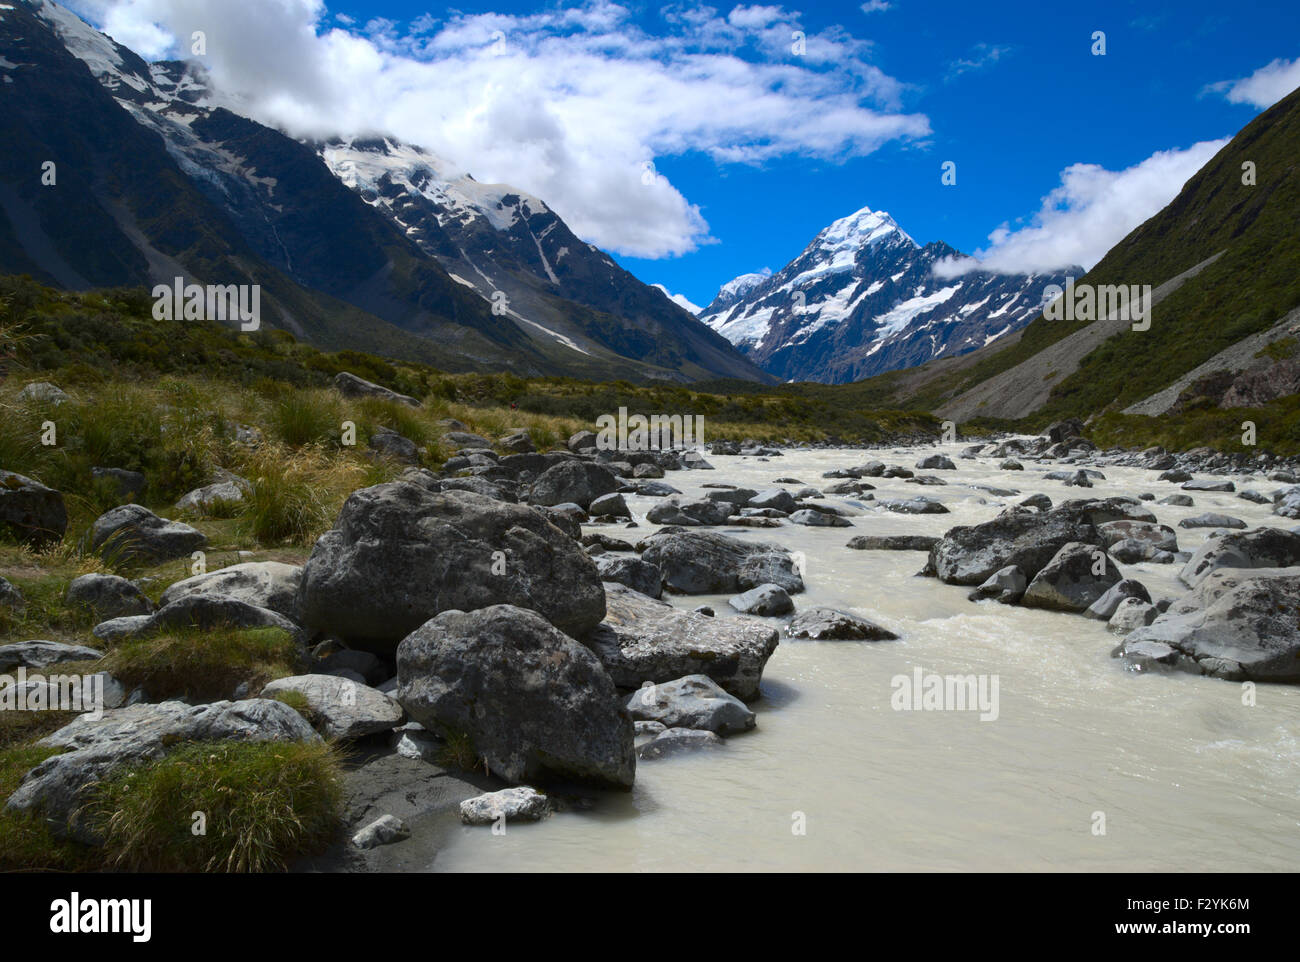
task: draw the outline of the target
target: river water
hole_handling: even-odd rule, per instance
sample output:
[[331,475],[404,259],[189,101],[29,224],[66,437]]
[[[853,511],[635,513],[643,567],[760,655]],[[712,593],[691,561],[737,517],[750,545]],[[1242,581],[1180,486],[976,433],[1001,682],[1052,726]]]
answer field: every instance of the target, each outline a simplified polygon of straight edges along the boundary
[[[538,824],[511,824],[504,835],[457,826],[427,868],[454,871],[1084,870],[1296,870],[1300,861],[1300,687],[1260,685],[1248,706],[1240,684],[1197,676],[1128,673],[1108,654],[1118,640],[1102,623],[1075,616],[965,600],[968,589],[914,576],[925,562],[924,552],[852,551],[844,546],[854,534],[941,534],[951,526],[988,521],[1008,502],[1041,491],[1053,499],[1178,491],[1150,470],[1108,467],[1089,492],[1041,478],[1051,467],[1025,460],[1025,472],[998,471],[995,460],[958,460],[959,444],[904,452],[792,451],[773,459],[709,457],[717,471],[671,472],[665,480],[692,496],[714,481],[763,490],[779,477],[794,477],[819,488],[832,483],[820,474],[876,458],[912,468],[918,457],[939,450],[952,457],[959,470],[933,472],[949,483],[941,488],[873,478],[876,498],[931,496],[945,502],[952,514],[911,516],[864,509],[849,528],[723,529],[746,539],[775,541],[806,554],[806,593],[794,596],[799,610],[821,604],[856,613],[894,630],[899,642],[820,642],[783,640],[765,670],[756,731],[729,738],[721,750],[641,762],[632,793],[603,795],[593,811],[561,813]],[[894,711],[891,680],[918,667],[928,674],[997,676],[999,700],[997,720],[981,721],[978,711]],[[1162,523],[1176,527],[1183,550],[1195,550],[1209,531],[1177,529],[1179,519],[1210,510],[1231,514],[1254,526],[1278,522],[1268,509],[1227,494],[1192,492],[1194,508],[1148,504]],[[1181,595],[1176,565],[1120,565],[1148,586],[1154,599]],[[710,603],[722,618],[730,614],[725,595],[670,598],[684,608]],[[628,498],[643,536],[655,528],[643,520],[654,499]],[[964,485],[981,483],[1019,490],[1016,499],[996,498]],[[1278,485],[1257,477],[1246,484],[1268,493]]]

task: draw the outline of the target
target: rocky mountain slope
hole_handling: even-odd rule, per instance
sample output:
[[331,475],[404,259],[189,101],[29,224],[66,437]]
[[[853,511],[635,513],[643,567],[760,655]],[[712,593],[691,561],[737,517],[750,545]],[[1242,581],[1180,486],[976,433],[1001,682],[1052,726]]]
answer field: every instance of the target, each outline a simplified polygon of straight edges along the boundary
[[[178,275],[202,283],[262,285],[264,321],[331,349],[360,348],[459,370],[509,367],[518,373],[687,380],[704,377],[763,379],[762,373],[668,298],[622,271],[604,254],[578,241],[544,205],[505,188],[479,188],[466,176],[458,184],[459,207],[430,214],[416,231],[403,221],[405,204],[370,203],[353,188],[386,187],[356,179],[357,160],[377,145],[352,145],[351,179],[326,164],[344,145],[307,145],[241,116],[209,88],[200,67],[179,63],[148,63],[49,0],[22,0],[0,11],[0,73],[7,96],[0,100],[0,121],[7,147],[0,169],[0,269],[73,288],[169,282]],[[531,206],[518,231],[504,207],[510,197]],[[528,225],[574,253],[546,252],[528,231]],[[56,185],[41,184],[44,162],[55,162]],[[490,296],[503,290],[506,310],[494,312]],[[472,255],[488,281],[463,262]],[[438,216],[457,226],[444,232]]]
[[1064,283],[1065,271],[1058,275],[1002,275],[976,271],[947,280],[932,273],[935,262],[961,254],[942,241],[920,246],[887,214],[864,208],[824,228],[797,258],[774,275],[746,274],[728,283],[701,313],[702,320],[729,339],[767,371],[784,379],[842,383],[979,349],[1021,328],[1039,313],[1047,285]]

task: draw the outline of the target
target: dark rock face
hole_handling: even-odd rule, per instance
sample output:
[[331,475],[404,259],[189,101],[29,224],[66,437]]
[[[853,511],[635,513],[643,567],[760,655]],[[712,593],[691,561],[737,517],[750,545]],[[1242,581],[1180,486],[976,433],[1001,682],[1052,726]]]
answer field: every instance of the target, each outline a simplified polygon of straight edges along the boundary
[[1277,569],[1253,571],[1221,570],[1210,573],[1187,595],[1149,625],[1130,632],[1114,653],[1139,670],[1163,667],[1235,680],[1244,679],[1300,683],[1300,628],[1296,614],[1300,607],[1300,574]]
[[351,646],[392,653],[400,640],[440,612],[452,609],[467,611],[505,603],[538,611],[562,630],[582,635],[604,618],[604,593],[594,565],[579,544],[532,509],[461,491],[435,492],[415,483],[394,482],[356,491],[348,498],[333,529],[319,539],[303,571],[299,608],[302,624],[339,636]]
[[113,509],[100,516],[93,525],[91,537],[91,548],[107,557],[115,557],[128,562],[157,563],[187,556],[207,545],[207,537],[190,525],[161,518],[141,505],[129,504]]
[[1221,408],[1256,407],[1268,402],[1300,393],[1300,361],[1290,357],[1271,365],[1263,370],[1243,373],[1230,384],[1220,403]]
[[1079,543],[1068,543],[1033,577],[1021,601],[1022,606],[1077,613],[1086,611],[1114,585],[1122,579],[1120,573],[1104,550],[1094,545]]
[[496,605],[475,611],[444,611],[404,639],[397,649],[398,701],[413,719],[430,729],[451,736],[467,736],[492,772],[512,783],[552,775],[617,788],[631,788],[635,771],[634,730],[607,672],[592,652],[545,621],[535,612],[507,605]]
[[672,591],[687,594],[742,592],[766,583],[773,583],[792,593],[804,591],[804,584],[790,551],[777,544],[748,542],[722,534],[665,529],[644,540],[643,559],[658,566],[664,572],[665,584]]
[[34,480],[12,472],[0,470],[0,528],[7,529],[8,533],[17,540],[39,546],[62,540],[67,528],[67,515],[62,494]]
[[916,468],[922,470],[956,470],[956,466],[947,456],[940,454],[936,454],[924,458],[917,461]]
[[898,639],[896,634],[863,618],[830,608],[814,608],[800,613],[791,620],[786,630],[788,638],[816,640],[865,640],[872,641]]
[[604,623],[582,640],[595,652],[619,687],[638,688],[645,682],[658,684],[694,674],[706,674],[731,694],[746,700],[758,697],[763,668],[780,641],[777,629],[751,619],[719,620],[697,612],[687,612],[614,583],[606,583],[608,613]]
[[614,474],[602,466],[575,460],[568,460],[549,466],[533,483],[529,491],[528,500],[534,504],[550,506],[565,503],[576,503],[586,510],[598,497],[619,491],[619,483]]

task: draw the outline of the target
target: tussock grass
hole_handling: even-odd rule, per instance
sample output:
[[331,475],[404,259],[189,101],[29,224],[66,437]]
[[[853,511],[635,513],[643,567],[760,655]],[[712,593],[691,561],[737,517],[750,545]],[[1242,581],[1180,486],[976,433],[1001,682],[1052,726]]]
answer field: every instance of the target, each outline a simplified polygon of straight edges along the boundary
[[330,451],[317,445],[291,450],[269,441],[248,454],[241,465],[241,473],[251,484],[251,491],[246,494],[238,520],[242,533],[264,545],[287,543],[307,545],[332,525],[347,495],[365,485],[371,473],[369,467],[355,456]]
[[119,643],[100,664],[99,670],[107,670],[128,688],[143,687],[152,700],[182,697],[200,701],[228,699],[240,684],[247,684],[254,693],[271,680],[291,674],[298,669],[298,648],[289,634],[277,628],[239,629],[220,629],[171,631],[156,636],[132,639]]
[[[293,859],[324,850],[339,832],[342,791],[339,750],[325,743],[262,743],[208,742],[182,746],[158,761],[117,773],[101,783],[91,804],[92,817],[98,817],[105,837],[104,856],[109,867],[134,871],[209,872],[263,872],[284,870]],[[206,819],[206,834],[193,835],[193,813],[202,811]]]

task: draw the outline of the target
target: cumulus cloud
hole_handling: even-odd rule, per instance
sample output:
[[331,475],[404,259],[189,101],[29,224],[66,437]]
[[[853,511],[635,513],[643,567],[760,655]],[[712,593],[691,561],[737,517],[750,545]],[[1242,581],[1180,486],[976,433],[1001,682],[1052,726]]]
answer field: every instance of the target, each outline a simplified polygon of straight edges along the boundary
[[1026,226],[1015,230],[1005,223],[989,235],[990,245],[971,257],[947,258],[934,264],[934,274],[947,279],[976,270],[1009,273],[1045,272],[1080,265],[1089,270],[1121,239],[1172,201],[1189,178],[1229,141],[1223,139],[1198,143],[1185,150],[1163,150],[1127,169],[1112,172],[1094,164],[1074,164],[1061,173],[1060,185],[1042,199],[1041,206]]
[[1278,59],[1260,68],[1247,77],[1231,81],[1225,81],[1210,85],[1206,91],[1222,94],[1229,102],[1248,104],[1262,110],[1272,106],[1300,86],[1300,57],[1292,61]]
[[719,164],[755,164],[790,156],[837,162],[870,153],[890,141],[921,141],[931,133],[927,117],[900,108],[905,85],[871,63],[871,45],[838,26],[812,32],[800,26],[800,14],[776,5],[739,5],[724,13],[701,6],[667,6],[654,32],[640,26],[625,7],[606,0],[530,14],[459,13],[402,24],[380,18],[361,25],[329,15],[322,0],[68,0],[78,12],[148,57],[187,55],[192,31],[204,30],[212,84],[241,112],[300,137],[385,134],[428,148],[480,181],[508,183],[544,199],[587,241],[624,254],[652,258],[686,253],[711,238],[698,206],[652,166],[656,160],[700,151]]

